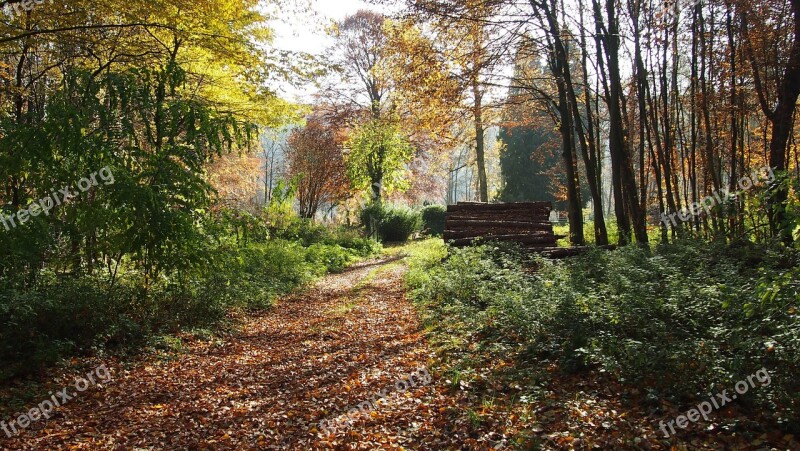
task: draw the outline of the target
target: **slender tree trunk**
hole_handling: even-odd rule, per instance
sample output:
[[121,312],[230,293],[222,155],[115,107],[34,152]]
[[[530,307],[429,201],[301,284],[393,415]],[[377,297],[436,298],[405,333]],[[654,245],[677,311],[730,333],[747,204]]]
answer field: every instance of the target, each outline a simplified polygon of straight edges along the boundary
[[544,14],[548,33],[548,50],[551,70],[555,76],[559,99],[558,108],[560,119],[559,125],[562,138],[562,154],[566,176],[570,230],[570,240],[573,245],[584,245],[585,241],[580,183],[575,142],[575,133],[578,132],[585,154],[589,154],[585,147],[585,138],[581,121],[581,117],[572,83],[568,55],[565,47],[561,39],[557,13],[557,4],[554,0],[549,3],[544,3],[538,6],[532,2],[532,6],[537,14]]
[[[588,52],[583,12],[584,7],[583,0],[579,0],[581,40],[581,53],[583,69],[582,73],[584,89],[584,105],[586,113],[588,137],[583,137],[581,131],[581,147],[587,172],[587,177],[593,201],[595,243],[601,246],[608,245],[609,241],[603,206],[602,183],[602,160],[598,161],[598,151],[596,146],[594,120],[591,102],[591,93],[589,85],[588,68]],[[581,122],[580,114],[576,113],[576,121]],[[578,109],[577,99],[575,99],[575,108]]]
[[570,240],[573,245],[579,246],[585,244],[581,195],[578,188],[580,184],[578,175],[572,119],[572,114],[566,89],[560,81],[559,86],[559,110],[561,118],[562,154],[567,179],[568,209],[570,228]]
[[640,176],[639,183],[640,209],[646,212],[647,208],[647,184],[645,154],[647,113],[646,108],[646,93],[647,75],[642,56],[640,24],[641,10],[643,3],[636,0],[629,2],[629,7],[634,30],[634,53],[637,87],[637,101],[639,117],[638,123],[639,139],[639,168]]
[[638,200],[636,181],[626,143],[624,120],[622,113],[622,97],[623,93],[621,77],[619,56],[620,40],[615,0],[606,0],[606,10],[608,17],[608,28],[604,41],[604,45],[608,63],[608,76],[610,88],[609,110],[610,114],[610,143],[615,190],[615,200],[621,204],[616,207],[620,233],[620,244],[625,245],[631,243],[631,229],[629,219],[625,211],[627,207],[633,221],[633,231],[639,244],[646,244],[648,240],[645,214],[640,208]]
[[478,189],[481,202],[489,202],[488,189],[488,182],[485,157],[485,133],[484,122],[483,95],[476,75],[473,80],[474,110],[474,118],[476,138],[476,160],[478,172]]
[[[730,81],[730,124],[731,128],[730,135],[730,178],[729,189],[735,192],[735,184],[739,177],[738,156],[738,128],[739,130],[738,119],[737,65],[736,42],[734,36],[732,12],[729,4],[726,14],[726,26],[727,30],[730,55],[731,74]],[[732,236],[736,235],[739,230],[740,218],[739,214],[741,203],[737,202],[735,214],[730,215],[728,227]]]

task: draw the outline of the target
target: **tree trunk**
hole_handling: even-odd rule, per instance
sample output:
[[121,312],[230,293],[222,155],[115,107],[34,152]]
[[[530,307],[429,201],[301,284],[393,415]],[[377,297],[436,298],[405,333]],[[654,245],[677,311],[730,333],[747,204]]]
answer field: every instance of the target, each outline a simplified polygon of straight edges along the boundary
[[[584,154],[588,156],[581,120],[570,72],[569,56],[561,39],[555,3],[543,4],[537,10],[537,5],[532,2],[532,6],[537,13],[543,13],[547,22],[548,35],[548,49],[551,69],[555,77],[559,96],[558,109],[560,120],[559,126],[562,139],[562,154],[567,181],[568,212],[570,227],[570,240],[573,245],[580,246],[585,244],[582,204],[575,142],[575,133],[579,130],[581,143]],[[587,170],[592,166],[587,163]]]
[[483,121],[483,94],[481,91],[476,74],[473,79],[474,111],[474,117],[476,137],[476,161],[478,170],[479,198],[481,202],[489,202],[488,189],[488,183],[485,158],[485,131]]
[[[608,75],[610,91],[609,102],[610,124],[610,144],[612,167],[612,173],[615,191],[615,210],[617,215],[620,234],[620,245],[628,245],[631,241],[631,225],[629,220],[633,219],[633,231],[639,243],[644,244],[648,242],[645,216],[638,203],[637,187],[629,154],[626,147],[625,131],[621,105],[623,92],[619,61],[619,53],[620,41],[615,0],[606,0],[606,10],[608,17],[608,30],[603,41],[608,64]],[[595,0],[595,17],[600,20],[599,6]],[[627,211],[631,212],[629,219]]]
[[602,181],[600,174],[602,170],[602,165],[598,160],[598,153],[595,143],[595,137],[594,120],[592,111],[588,72],[588,54],[583,13],[583,0],[579,0],[581,32],[581,55],[583,68],[582,77],[584,88],[585,112],[587,119],[587,128],[588,136],[584,136],[582,120],[577,99],[573,88],[571,88],[573,105],[577,125],[582,154],[586,168],[589,187],[593,202],[595,243],[601,246],[608,245],[609,241],[603,208]]
[[[783,171],[787,169],[786,152],[789,139],[793,131],[793,125],[797,99],[800,94],[800,0],[790,0],[793,13],[794,25],[794,35],[792,45],[777,94],[777,104],[774,110],[770,110],[766,100],[766,96],[752,48],[748,44],[748,52],[753,68],[754,80],[760,103],[764,112],[772,126],[769,150],[769,164],[774,171]],[[793,242],[793,231],[786,215],[786,211],[788,196],[788,187],[783,184],[774,184],[770,189],[769,204],[771,234],[790,246]],[[745,42],[749,42],[747,16],[744,14],[742,27],[745,34]]]

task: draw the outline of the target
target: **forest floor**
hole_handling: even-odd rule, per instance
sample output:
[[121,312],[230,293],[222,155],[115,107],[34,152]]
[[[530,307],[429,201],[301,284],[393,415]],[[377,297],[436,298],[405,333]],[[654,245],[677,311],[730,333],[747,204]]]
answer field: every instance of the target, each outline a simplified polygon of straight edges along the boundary
[[[576,377],[563,377],[551,384],[543,401],[528,406],[526,412],[505,409],[518,387],[498,387],[498,400],[476,409],[476,395],[437,371],[436,356],[427,341],[412,304],[406,299],[403,276],[407,266],[396,256],[359,264],[342,273],[328,276],[307,291],[283,299],[273,310],[254,316],[238,318],[240,325],[234,333],[213,337],[183,336],[180,349],[161,355],[147,355],[128,362],[73,360],[74,365],[59,370],[63,375],[49,383],[52,390],[74,386],[74,377],[95,366],[106,363],[114,380],[87,388],[61,407],[24,429],[17,424],[19,434],[10,438],[0,430],[0,449],[116,449],[121,450],[168,449],[482,449],[512,449],[509,439],[527,436],[525,449],[575,449],[610,448],[669,449],[644,411],[623,407],[617,387]],[[715,448],[711,432],[697,435],[697,441],[673,449]],[[12,388],[1,389],[5,400]]]
[[[444,426],[452,406],[440,384],[424,382],[430,355],[411,304],[405,299],[402,277],[405,267],[395,257],[360,264],[340,274],[330,275],[305,292],[281,300],[275,309],[243,320],[237,331],[228,336],[205,339],[184,336],[182,350],[162,358],[151,356],[129,363],[106,362],[114,380],[77,394],[71,379],[102,362],[81,362],[53,384],[53,388],[69,387],[77,396],[52,413],[49,420],[39,419],[11,439],[0,430],[0,448],[18,449],[396,449],[400,447],[445,449],[454,441]],[[357,415],[351,425],[346,421],[349,409],[366,401],[377,401],[374,410]],[[328,420],[329,435],[320,431],[320,420]],[[386,395],[382,401],[375,400],[378,394]]]

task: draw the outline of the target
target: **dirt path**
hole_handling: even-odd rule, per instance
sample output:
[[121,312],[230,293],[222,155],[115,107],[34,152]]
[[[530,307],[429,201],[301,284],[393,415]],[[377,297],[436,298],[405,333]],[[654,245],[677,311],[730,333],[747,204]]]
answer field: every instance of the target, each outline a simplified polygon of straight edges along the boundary
[[[194,342],[173,361],[149,361],[124,370],[109,364],[114,380],[102,387],[92,387],[53,413],[48,421],[37,421],[11,440],[0,431],[0,447],[14,449],[331,449],[453,449],[460,440],[448,431],[446,416],[455,410],[435,376],[424,378],[430,355],[411,304],[405,299],[402,278],[404,264],[385,260],[362,264],[342,274],[328,276],[306,293],[283,299],[273,311],[247,320],[240,333],[224,340]],[[349,410],[363,402],[361,412],[352,411],[353,423],[346,422]],[[319,430],[320,420],[327,420],[328,433]]]

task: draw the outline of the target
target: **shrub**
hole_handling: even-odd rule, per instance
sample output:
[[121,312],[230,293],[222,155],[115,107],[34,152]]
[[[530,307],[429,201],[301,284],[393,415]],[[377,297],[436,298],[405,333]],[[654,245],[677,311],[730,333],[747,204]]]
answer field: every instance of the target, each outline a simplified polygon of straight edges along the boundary
[[417,232],[421,229],[421,218],[418,213],[406,208],[401,208],[398,207],[387,210],[381,222],[379,231],[381,238],[384,242],[406,242]]
[[[155,281],[146,282],[138,271],[124,269],[114,285],[110,287],[106,277],[83,276],[61,276],[47,270],[40,273],[35,286],[23,289],[9,280],[0,278],[0,380],[33,371],[67,356],[103,348],[132,348],[145,344],[148,337],[172,333],[182,329],[212,326],[223,320],[231,309],[263,309],[271,307],[277,298],[330,271],[340,271],[356,259],[372,255],[381,249],[377,242],[359,237],[356,232],[344,230],[327,231],[317,227],[309,228],[302,226],[297,230],[311,230],[294,241],[277,239],[240,246],[230,241],[208,246],[205,253],[210,256],[206,264],[188,270],[166,273]],[[312,238],[321,242],[304,246]]]
[[358,257],[368,257],[379,253],[382,249],[380,243],[373,239],[364,237],[359,230],[345,227],[333,228],[317,224],[307,220],[297,220],[288,225],[283,229],[276,231],[276,237],[284,240],[300,242],[304,247],[310,247],[316,244],[323,244],[331,246],[339,246],[345,249],[354,251]]
[[328,272],[339,272],[345,269],[354,257],[352,252],[338,245],[334,245],[314,244],[307,249],[306,260],[311,263],[319,270],[323,273]]
[[423,232],[430,236],[443,236],[445,229],[445,223],[447,207],[446,206],[440,205],[432,205],[424,207],[421,211],[421,216],[423,227]]
[[790,252],[756,248],[737,249],[700,243],[684,243],[651,250],[631,247],[612,252],[598,251],[583,257],[557,262],[535,259],[535,275],[524,269],[522,258],[493,245],[452,251],[443,264],[433,261],[413,266],[408,278],[413,297],[423,305],[437,330],[464,330],[464,336],[476,337],[482,344],[508,343],[522,355],[558,360],[567,372],[596,367],[624,382],[643,385],[653,392],[681,403],[701,393],[718,392],[765,366],[773,377],[773,384],[754,393],[747,402],[779,410],[782,417],[798,419],[800,387],[792,375],[800,371],[800,338],[797,273],[798,259]]
[[382,250],[381,244],[376,240],[362,236],[362,233],[357,230],[343,227],[338,229],[333,230],[323,243],[331,245],[335,244],[354,252],[356,256],[364,258],[379,254]]
[[377,235],[382,242],[407,242],[412,236],[422,228],[422,221],[420,215],[412,210],[404,207],[389,207],[378,204],[373,204],[366,207],[361,211],[360,218],[362,223],[366,228],[370,235]]

